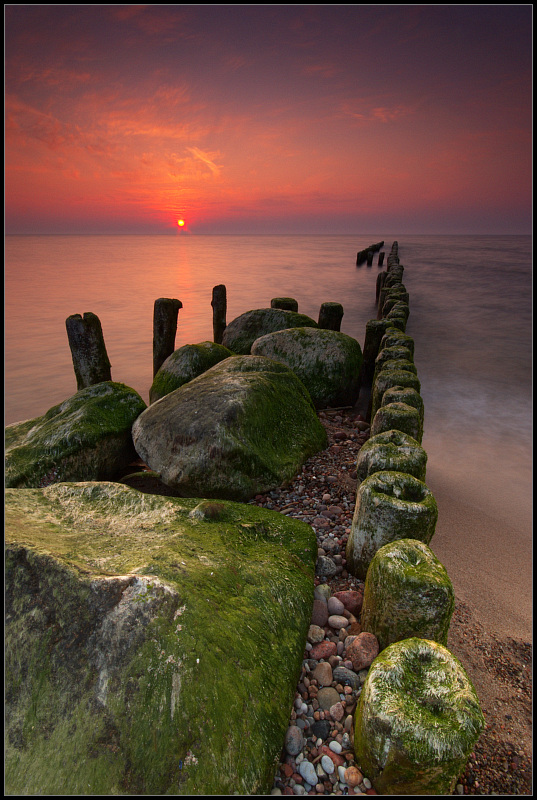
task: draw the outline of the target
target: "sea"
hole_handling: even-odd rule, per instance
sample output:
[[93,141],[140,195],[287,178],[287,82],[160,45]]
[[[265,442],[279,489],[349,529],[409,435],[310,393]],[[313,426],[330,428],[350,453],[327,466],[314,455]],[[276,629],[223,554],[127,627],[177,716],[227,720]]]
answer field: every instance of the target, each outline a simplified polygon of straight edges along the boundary
[[[363,348],[366,322],[376,316],[376,281],[379,270],[377,254],[371,266],[356,266],[356,253],[383,240],[386,258],[396,240],[411,305],[407,331],[415,340],[415,359],[425,407],[424,447],[428,455],[428,475],[446,499],[445,514],[453,521],[453,502],[509,531],[506,551],[516,553],[525,564],[531,563],[532,436],[532,236],[494,235],[410,235],[375,233],[353,235],[62,235],[9,235],[5,237],[5,424],[39,416],[77,391],[65,324],[67,316],[92,312],[100,318],[114,380],[136,389],[147,403],[152,377],[152,330],[154,301],[162,296],[181,300],[175,346],[212,340],[212,288],[221,283],[227,287],[227,322],[251,309],[268,307],[274,297],[294,297],[301,312],[317,320],[321,303],[334,300],[344,307],[341,331],[357,339]],[[469,592],[473,582],[470,576],[488,545],[481,532],[473,547],[471,524],[462,538],[470,548],[460,556],[468,560]],[[501,584],[500,569],[487,577],[486,585]],[[442,548],[451,548],[445,530]]]

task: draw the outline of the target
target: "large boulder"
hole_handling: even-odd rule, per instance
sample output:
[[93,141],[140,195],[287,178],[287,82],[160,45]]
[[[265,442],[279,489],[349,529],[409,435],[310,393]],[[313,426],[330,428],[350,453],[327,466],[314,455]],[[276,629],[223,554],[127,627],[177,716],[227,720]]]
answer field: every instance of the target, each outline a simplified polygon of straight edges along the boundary
[[149,394],[150,403],[153,403],[201,374],[216,364],[232,355],[231,351],[221,345],[210,341],[197,344],[187,344],[174,351],[164,362],[155,376]]
[[310,525],[252,505],[150,496],[114,483],[64,483],[41,489],[6,490],[5,657],[5,787],[11,795],[244,795],[269,794],[285,737],[311,616],[317,543]]
[[354,720],[354,746],[357,760],[362,770],[370,779],[377,794],[400,795],[450,795],[484,727],[485,722],[475,690],[463,667],[453,654],[437,642],[418,638],[410,638],[392,644],[383,650],[371,665],[361,693]]
[[57,482],[69,480],[111,480],[137,456],[132,441],[131,430],[133,422],[148,407],[138,393],[121,383],[106,381],[81,390],[40,417],[7,426],[5,430],[5,486],[10,487],[43,487]]
[[438,508],[434,497],[425,483],[408,474],[388,471],[381,471],[371,475],[362,482],[358,488],[354,513],[346,548],[347,570],[353,574],[365,580],[370,563],[379,549],[389,543],[399,539],[416,539],[428,544],[434,534],[438,515]]
[[362,629],[377,636],[381,650],[393,642],[412,637],[428,638],[446,646],[449,627],[455,604],[453,587],[445,568],[426,544],[415,539],[401,539],[385,545],[379,549],[371,561],[368,569],[365,583],[362,612],[360,621]]
[[222,344],[236,354],[245,355],[250,354],[252,343],[260,337],[268,333],[288,328],[303,327],[318,327],[317,323],[310,317],[293,311],[276,308],[267,308],[248,311],[238,317],[228,324],[223,335]]
[[326,433],[317,416],[307,390],[293,372],[283,364],[258,356],[237,356],[226,359],[149,407],[136,421],[133,427],[133,439],[138,454],[161,478],[163,482],[184,496],[221,497],[236,500],[247,500],[257,493],[268,491],[293,478],[308,457],[327,446]]
[[355,404],[359,393],[359,377],[363,359],[360,345],[355,339],[343,333],[328,329],[301,327],[278,331],[262,336],[253,343],[251,350],[252,355],[264,356],[284,363],[298,376],[307,389],[316,408],[339,407]]

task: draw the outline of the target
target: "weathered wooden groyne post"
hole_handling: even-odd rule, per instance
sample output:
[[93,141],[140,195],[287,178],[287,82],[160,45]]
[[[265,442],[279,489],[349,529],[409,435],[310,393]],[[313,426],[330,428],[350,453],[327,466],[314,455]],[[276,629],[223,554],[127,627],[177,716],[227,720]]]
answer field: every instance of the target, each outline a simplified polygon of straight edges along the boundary
[[[381,249],[384,245],[384,241],[382,241],[371,245],[367,248],[357,253],[356,266],[359,266],[366,261],[368,262],[368,266],[372,265],[373,254]],[[369,258],[371,258],[371,263],[369,263]]]
[[79,314],[70,315],[66,320],[66,328],[77,384],[77,391],[102,382],[111,380],[111,365],[107,353],[100,321],[96,315],[90,312],[86,312],[83,317]]
[[378,262],[378,266],[381,267],[382,266],[384,262],[385,252],[383,251],[381,252],[379,252]]
[[211,305],[213,309],[213,341],[217,344],[221,344],[224,331],[226,327],[227,303],[227,291],[225,285],[221,284],[213,287]]
[[336,302],[326,302],[321,305],[319,313],[318,324],[319,328],[336,331],[339,332],[341,327],[341,321],[344,313],[343,306]]
[[298,302],[294,298],[286,297],[279,297],[271,299],[271,308],[296,312],[298,312]]
[[158,298],[154,304],[153,331],[153,377],[154,377],[166,359],[174,352],[177,327],[178,312],[182,308],[182,304],[180,300],[167,298]]

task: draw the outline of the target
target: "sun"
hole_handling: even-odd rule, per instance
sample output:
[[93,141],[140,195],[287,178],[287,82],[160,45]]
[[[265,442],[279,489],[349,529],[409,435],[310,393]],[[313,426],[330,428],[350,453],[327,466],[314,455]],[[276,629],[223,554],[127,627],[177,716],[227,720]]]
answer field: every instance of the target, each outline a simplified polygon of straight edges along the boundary
[[185,221],[183,219],[179,219],[177,220],[177,224],[179,227],[183,227],[185,225]]

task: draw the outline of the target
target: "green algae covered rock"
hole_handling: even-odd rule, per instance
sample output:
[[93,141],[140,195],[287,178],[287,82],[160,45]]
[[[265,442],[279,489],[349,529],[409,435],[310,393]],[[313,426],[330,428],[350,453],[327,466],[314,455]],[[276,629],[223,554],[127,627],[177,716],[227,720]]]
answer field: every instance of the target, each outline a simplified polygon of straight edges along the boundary
[[435,499],[425,483],[405,473],[384,471],[375,473],[364,480],[358,488],[354,513],[346,548],[347,570],[353,574],[365,580],[370,563],[379,549],[389,543],[399,539],[416,539],[428,544],[434,533],[438,516],[438,509]]
[[204,372],[211,367],[232,355],[231,351],[221,345],[209,341],[196,344],[187,344],[174,351],[164,362],[155,376],[149,393],[150,403],[153,403]]
[[445,568],[426,544],[415,539],[401,539],[385,545],[379,549],[371,561],[366,575],[361,621],[362,630],[373,634],[377,637],[381,650],[393,642],[412,637],[431,639],[445,646],[455,602],[453,587]]
[[380,471],[393,471],[407,473],[421,480],[425,479],[427,459],[427,453],[415,439],[402,431],[396,429],[392,429],[375,434],[364,444],[359,452],[357,460],[357,475],[359,480],[363,480],[370,475]]
[[136,457],[131,434],[132,423],[147,407],[137,392],[121,383],[106,381],[81,390],[40,417],[7,426],[5,430],[5,486],[10,487],[25,487],[36,488],[67,480],[106,480],[114,478],[120,470]]
[[414,407],[401,402],[394,402],[387,404],[383,403],[377,411],[371,426],[371,436],[375,436],[380,433],[391,430],[397,430],[406,434],[421,444],[423,433],[423,426],[419,411]]
[[417,638],[409,638],[390,645],[379,654],[371,666],[364,684],[355,715],[354,746],[357,760],[378,794],[399,795],[450,795],[484,727],[485,722],[474,687],[457,658],[443,646],[433,641]]
[[343,333],[334,330],[303,327],[284,330],[262,336],[253,343],[251,351],[253,355],[264,356],[284,363],[296,374],[306,387],[316,408],[338,407],[355,404],[359,391],[359,377],[363,359],[360,345],[355,339]]
[[247,500],[257,493],[268,491],[293,478],[308,458],[326,446],[326,433],[317,416],[307,390],[293,372],[283,364],[258,356],[235,356],[221,362],[149,407],[136,421],[133,427],[133,439],[138,454],[160,477],[163,482],[184,496],[200,496],[238,500]]
[[11,795],[152,795],[269,794],[285,737],[312,612],[314,567],[317,553],[315,534],[307,524],[251,505],[144,495],[117,483],[62,483],[42,489],[6,489],[5,656],[5,790]]
[[250,354],[252,344],[257,339],[265,334],[288,328],[305,327],[318,328],[317,322],[307,316],[293,311],[276,308],[251,310],[241,315],[228,324],[224,332],[222,344],[235,354],[244,355]]

